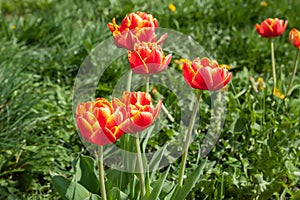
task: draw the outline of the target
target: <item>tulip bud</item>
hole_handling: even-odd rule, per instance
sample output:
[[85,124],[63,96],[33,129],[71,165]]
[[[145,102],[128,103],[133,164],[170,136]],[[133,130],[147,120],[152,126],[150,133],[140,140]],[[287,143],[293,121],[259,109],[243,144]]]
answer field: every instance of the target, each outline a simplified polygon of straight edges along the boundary
[[292,44],[300,50],[300,33],[297,29],[293,28],[290,32],[289,35],[289,39]]

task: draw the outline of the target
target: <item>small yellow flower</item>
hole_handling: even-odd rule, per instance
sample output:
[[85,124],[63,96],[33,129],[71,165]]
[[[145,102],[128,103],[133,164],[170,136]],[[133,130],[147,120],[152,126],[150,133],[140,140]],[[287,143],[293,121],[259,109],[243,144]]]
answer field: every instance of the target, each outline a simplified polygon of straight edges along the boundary
[[179,65],[178,67],[181,71],[182,69],[184,61],[185,62],[189,62],[189,60],[182,58],[179,60],[175,59],[174,62]]
[[278,89],[277,87],[274,87],[273,94],[274,95],[281,99],[284,99],[285,97]]
[[172,3],[169,3],[168,6],[169,9],[173,12],[177,11],[176,10],[176,6]]
[[220,64],[220,67],[225,69],[230,70],[230,65],[224,64]]
[[260,6],[267,7],[268,5],[269,4],[265,1],[262,1],[260,4],[262,5]]
[[258,77],[257,81],[256,82],[258,83],[260,91],[261,90],[265,89],[264,88],[264,81],[262,77]]
[[10,28],[11,29],[13,30],[17,28],[16,27],[15,25],[11,25]]

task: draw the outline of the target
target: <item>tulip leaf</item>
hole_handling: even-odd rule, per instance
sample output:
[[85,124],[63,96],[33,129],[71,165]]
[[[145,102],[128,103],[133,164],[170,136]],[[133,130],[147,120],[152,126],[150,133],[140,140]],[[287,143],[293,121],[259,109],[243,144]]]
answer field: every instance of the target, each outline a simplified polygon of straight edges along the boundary
[[64,200],[80,200],[88,198],[90,195],[89,191],[80,184],[76,182],[71,181],[64,177],[59,175],[56,175],[52,177],[52,182],[57,191]]
[[145,183],[146,193],[146,197],[150,195],[151,189],[149,177],[149,173],[147,171],[145,174]]
[[178,184],[176,184],[164,198],[164,200],[171,200],[175,192],[176,193],[178,189]]
[[81,155],[77,160],[76,165],[76,173],[75,175],[76,181],[82,185],[88,190],[92,193],[97,194],[99,194],[100,190],[99,182],[97,177],[95,173],[95,163],[94,159],[88,156]]
[[121,192],[119,188],[115,187],[114,187],[108,192],[107,197],[108,195],[108,200],[117,200],[115,199],[122,200],[126,200],[128,199],[128,195],[122,192],[122,190]]
[[132,175],[131,174],[127,172],[123,172],[115,169],[108,169],[106,172],[106,186],[109,191],[110,188],[117,187],[121,189],[119,190],[125,190],[128,186],[128,184],[130,180]]
[[141,148],[142,146],[142,152],[145,152],[146,151],[146,147],[149,139],[153,130],[155,126],[153,125],[151,126],[147,129],[147,133],[145,138],[144,136],[142,143]]
[[155,174],[155,173],[159,166],[161,160],[166,149],[167,145],[164,145],[161,149],[157,150],[152,157],[149,163],[149,170],[152,171],[150,179],[152,180]]
[[206,164],[206,160],[200,164],[190,175],[189,173],[187,180],[186,178],[182,187],[178,187],[173,195],[171,199],[174,200],[181,200],[185,199],[185,198],[192,190],[194,186],[198,181],[200,177],[203,173],[203,170]]
[[153,190],[151,192],[150,196],[148,196],[147,200],[154,200],[158,199],[159,196],[163,187],[163,183],[164,183],[168,174],[170,167],[170,165],[167,170],[162,174],[158,180],[159,181],[154,182],[153,186]]
[[102,200],[102,199],[99,195],[95,194],[91,194],[90,196],[84,199],[85,200]]
[[300,84],[296,84],[298,85],[294,85],[293,88],[292,86],[288,94],[289,95],[295,90],[299,88],[300,88]]

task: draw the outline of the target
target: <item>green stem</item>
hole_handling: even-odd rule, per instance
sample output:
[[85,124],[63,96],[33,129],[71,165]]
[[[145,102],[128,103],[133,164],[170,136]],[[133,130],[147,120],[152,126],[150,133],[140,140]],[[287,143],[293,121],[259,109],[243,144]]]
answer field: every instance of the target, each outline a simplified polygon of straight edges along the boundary
[[132,75],[132,71],[131,68],[128,74],[126,86],[126,91],[131,91],[131,83]]
[[101,192],[102,200],[107,200],[106,193],[105,183],[104,179],[104,175],[103,158],[103,146],[99,146],[98,151],[98,167],[99,179]]
[[175,120],[172,115],[171,115],[167,109],[164,105],[163,103],[162,106],[163,113],[164,111],[165,113],[171,122],[173,123]]
[[294,62],[293,71],[292,78],[290,80],[286,93],[285,97],[287,97],[289,94],[289,92],[293,84],[295,76],[298,63],[299,58],[300,50],[297,49],[297,52],[296,57]]
[[145,199],[146,197],[145,180],[144,175],[144,171],[142,158],[141,154],[140,145],[139,135],[140,134],[136,133],[135,142],[138,159],[138,166],[140,175],[140,179],[141,195],[141,199]]
[[149,85],[150,83],[149,84],[150,80],[150,76],[147,74],[146,76],[145,74],[146,82],[146,92],[148,93],[150,90],[149,86],[150,87]]
[[[274,42],[272,38],[271,39],[271,51],[272,67],[273,79],[274,85],[273,90],[274,92],[274,88],[277,87],[276,71],[275,65],[275,61],[274,48]],[[273,95],[273,92],[272,93]]]
[[196,103],[195,101],[194,106],[192,112],[188,129],[188,133],[187,133],[183,150],[183,153],[181,162],[181,166],[179,174],[179,186],[182,187],[183,183],[183,179],[185,168],[188,151],[189,146],[192,133],[193,127],[195,122],[196,116],[198,109],[200,99],[202,92],[203,91],[199,90],[197,96]]

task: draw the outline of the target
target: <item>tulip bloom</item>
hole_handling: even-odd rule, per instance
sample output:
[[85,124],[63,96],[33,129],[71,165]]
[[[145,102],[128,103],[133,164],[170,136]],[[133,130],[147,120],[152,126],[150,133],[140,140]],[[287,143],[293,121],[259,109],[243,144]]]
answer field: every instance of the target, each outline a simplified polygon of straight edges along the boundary
[[141,92],[128,92],[128,91],[123,93],[123,95],[121,99],[113,99],[112,103],[114,107],[126,107],[127,115],[126,126],[122,126],[125,128],[124,132],[129,133],[135,133],[140,132],[149,127],[156,119],[159,113],[162,106],[162,101],[159,101],[159,102],[155,108],[153,107],[152,102],[152,98],[150,94],[149,93]]
[[152,42],[156,41],[156,36],[155,32],[158,26],[158,21],[150,14],[145,13],[147,12],[141,12],[137,11],[136,13],[131,13],[125,16],[120,25],[119,27],[116,23],[114,18],[112,21],[112,23],[108,23],[108,27],[113,34],[114,39],[113,39],[116,46],[120,48],[124,48],[128,50],[133,50],[134,46],[135,43],[142,42]]
[[289,39],[292,44],[300,50],[300,31],[296,30],[298,29],[293,28],[290,32],[289,35]]
[[141,43],[136,45],[133,51],[128,52],[128,58],[130,65],[131,68],[134,73],[141,74],[156,74],[166,69],[171,61],[172,55],[170,54],[166,56],[164,54],[160,46],[155,43]]
[[257,32],[263,37],[269,38],[276,37],[282,35],[284,31],[285,31],[288,24],[288,23],[287,19],[284,23],[284,20],[276,18],[268,18],[262,22],[261,25],[257,24],[255,26]]
[[123,123],[125,119],[125,111],[123,107],[115,108],[112,107],[112,104],[103,98],[98,98],[93,102],[89,101],[85,103],[81,103],[77,106],[76,113],[76,122],[79,130],[83,138],[87,141],[94,144],[101,146],[115,142],[119,138],[120,138],[123,133],[122,129],[124,129],[125,124]]
[[218,90],[222,88],[229,83],[230,80],[232,75],[233,74],[229,73],[226,67],[220,67],[218,63],[214,60],[210,61],[208,58],[204,58],[200,60],[201,59],[197,58],[191,62],[185,62],[183,63],[183,67],[182,69],[185,80],[188,84],[190,86],[193,88],[203,90],[207,90],[214,91]]

